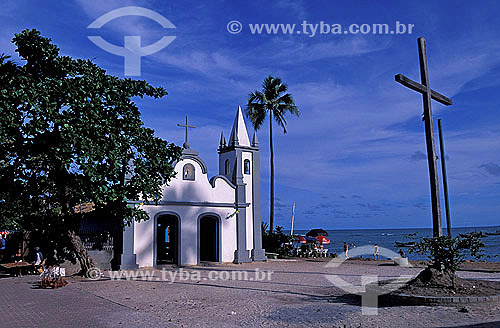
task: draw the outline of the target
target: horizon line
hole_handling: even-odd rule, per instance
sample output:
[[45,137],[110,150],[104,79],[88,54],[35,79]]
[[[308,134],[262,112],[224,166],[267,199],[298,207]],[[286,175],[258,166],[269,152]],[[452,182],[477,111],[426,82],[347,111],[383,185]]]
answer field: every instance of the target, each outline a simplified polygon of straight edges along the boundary
[[[398,228],[342,228],[319,228],[297,229],[293,229],[296,230],[307,230],[316,229],[344,231],[345,230],[380,230],[389,229],[398,230],[419,229],[428,229],[432,230],[434,228],[430,227],[410,227],[408,228],[402,227]],[[500,225],[494,225],[490,226],[461,226],[453,227],[450,229],[469,228],[496,228],[500,227]],[[443,230],[447,230],[447,228],[443,226]],[[290,231],[292,229],[288,228],[283,230],[289,230]]]

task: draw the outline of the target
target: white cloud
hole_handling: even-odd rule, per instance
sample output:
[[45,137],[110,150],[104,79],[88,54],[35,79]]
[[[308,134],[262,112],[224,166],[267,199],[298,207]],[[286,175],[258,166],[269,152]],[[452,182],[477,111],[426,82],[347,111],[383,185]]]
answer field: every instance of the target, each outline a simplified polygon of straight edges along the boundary
[[280,0],[273,3],[280,11],[284,11],[294,17],[301,18],[299,19],[303,19],[306,17],[307,13],[304,2],[303,0]]
[[[116,18],[103,26],[103,33],[105,33],[108,29],[123,35],[136,35],[140,36],[144,39],[158,39],[165,34],[163,30],[157,23],[150,22],[148,18],[137,16],[128,16],[123,18]],[[162,10],[156,9],[159,6],[154,6],[152,1],[146,0],[139,1],[127,0],[109,0],[105,1],[97,0],[77,0],[78,4],[89,18],[88,24],[89,24],[101,16],[113,10],[129,6],[143,7],[154,10],[160,14]],[[96,33],[96,31],[92,29],[92,33]],[[150,23],[154,24],[153,28]]]
[[179,54],[173,54],[169,52],[163,52],[159,53],[153,57],[156,61],[176,67],[189,72],[200,73],[213,79],[217,79],[223,76],[237,76],[235,77],[247,76],[256,74],[256,68],[239,63],[241,62],[233,55],[225,53],[221,51],[211,52],[194,50],[189,53]]
[[460,42],[449,47],[446,52],[442,51],[437,52],[435,62],[430,67],[432,75],[435,79],[434,83],[442,88],[450,97],[466,90],[462,89],[471,81],[486,74],[493,68],[500,65],[500,59],[497,54],[500,50],[500,45],[496,42],[489,40],[484,42],[479,41],[472,47],[468,44]]
[[[276,165],[276,179],[279,184],[325,194],[355,194],[367,195],[373,199],[389,199],[393,201],[413,201],[428,198],[428,174],[426,161],[411,161],[412,154],[419,152],[425,154],[425,142],[423,126],[419,116],[422,111],[421,96],[393,81],[394,74],[401,73],[418,81],[418,60],[416,48],[392,49],[395,39],[355,36],[326,39],[291,36],[262,37],[262,44],[248,48],[246,53],[240,53],[224,45],[209,44],[193,35],[197,42],[179,46],[178,52],[168,51],[158,53],[144,60],[182,72],[173,78],[166,76],[167,88],[175,98],[212,95],[229,103],[244,100],[249,91],[260,87],[261,80],[269,73],[284,72],[289,89],[303,113],[299,119],[289,117],[287,135],[283,137],[279,129],[275,129]],[[428,43],[431,83],[433,88],[450,97],[471,88],[470,82],[479,79],[500,64],[499,45],[486,36],[471,46],[469,40],[458,36],[440,44]],[[446,131],[446,147],[449,155],[448,168],[451,192],[455,195],[480,192],[499,179],[479,168],[486,163],[500,163],[500,134],[484,131],[462,131],[457,129]],[[230,127],[207,119],[192,135],[192,144],[207,160],[212,174],[217,173],[216,151],[220,130],[228,131]],[[363,68],[351,67],[354,77],[346,76],[345,71],[337,76],[335,68],[328,67],[333,75],[327,77],[310,74],[300,65],[340,65],[354,58],[362,58],[375,64]],[[107,11],[128,4],[121,1],[108,1],[104,7],[96,2],[79,0],[87,13],[95,19]],[[268,139],[268,124],[258,133],[263,156],[261,162],[264,178],[269,176]],[[299,15],[306,15],[304,4],[280,1],[273,6],[292,9]],[[393,128],[414,118],[415,132]],[[168,128],[168,138],[182,141],[183,132]],[[174,126],[178,121],[168,121],[165,126]],[[434,106],[435,115],[442,110],[440,106]],[[199,122],[204,119],[200,117],[191,117]],[[472,88],[484,86],[476,83]]]
[[273,38],[255,50],[263,56],[259,57],[266,60],[272,59],[278,61],[282,64],[288,64],[293,65],[299,63],[310,62],[325,59],[358,56],[386,49],[391,45],[390,39],[386,39],[382,42],[378,42],[372,38],[368,38],[360,36],[352,36],[348,38],[336,38],[332,37],[333,40],[325,42],[319,42],[317,38],[307,38],[305,39],[294,36],[285,37],[282,36]]

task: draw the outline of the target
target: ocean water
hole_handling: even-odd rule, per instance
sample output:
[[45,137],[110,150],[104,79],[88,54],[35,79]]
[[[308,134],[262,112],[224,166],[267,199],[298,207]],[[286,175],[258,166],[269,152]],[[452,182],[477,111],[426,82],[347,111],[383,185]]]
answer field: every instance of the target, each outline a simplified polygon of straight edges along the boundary
[[[353,243],[356,247],[368,245],[373,245],[377,243],[379,247],[384,247],[397,253],[402,248],[410,260],[426,260],[426,256],[415,254],[409,254],[408,248],[400,247],[395,246],[395,242],[407,242],[411,240],[404,236],[413,233],[418,233],[418,237],[432,237],[432,229],[422,228],[414,228],[412,229],[367,229],[345,230],[327,230],[331,243],[324,246],[331,252],[339,254],[343,254],[343,246],[344,240],[348,244]],[[484,253],[492,257],[483,259],[485,261],[500,261],[500,235],[492,235],[487,237],[482,238],[485,248]],[[495,232],[500,229],[500,225],[493,227],[478,227],[452,228],[452,236],[454,237],[460,234],[472,232]],[[308,230],[295,230],[294,235],[305,235]],[[370,253],[362,256],[369,257]],[[443,229],[443,233],[446,234],[446,229]],[[353,250],[353,247],[348,248]]]

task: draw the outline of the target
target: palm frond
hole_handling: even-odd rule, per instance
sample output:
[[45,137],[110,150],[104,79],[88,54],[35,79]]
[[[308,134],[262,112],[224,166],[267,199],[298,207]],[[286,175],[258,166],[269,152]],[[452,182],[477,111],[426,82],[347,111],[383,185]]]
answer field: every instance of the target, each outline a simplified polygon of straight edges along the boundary
[[287,85],[285,84],[280,84],[278,87],[278,94],[285,93],[288,89]]
[[271,90],[273,81],[274,78],[270,75],[267,77],[266,77],[262,84],[262,90],[265,92]]
[[249,93],[248,103],[245,111],[246,115],[252,122],[255,129],[259,129],[265,120],[268,111],[272,112],[275,120],[283,129],[284,133],[287,132],[286,128],[287,122],[285,118],[285,113],[290,113],[299,117],[299,110],[296,106],[293,98],[290,94],[285,92],[288,90],[287,84],[282,83],[282,79],[269,76],[265,78],[262,84],[262,90]]
[[259,91],[254,91],[249,94],[248,102],[245,111],[246,116],[250,119],[255,130],[257,130],[260,128],[264,121],[267,113],[266,106],[267,99],[263,93]]
[[282,112],[284,113],[288,113],[287,112],[296,116],[300,116],[300,112],[298,108],[294,105],[284,104],[278,104],[277,108]]
[[275,120],[278,124],[278,125],[282,127],[285,134],[287,133],[286,125],[287,125],[286,119],[284,117],[283,112],[278,109],[278,110],[273,111],[273,113]]
[[292,96],[288,93],[282,95],[277,99],[277,103],[282,104],[294,105],[294,100]]
[[258,91],[253,91],[255,92],[251,92],[248,97],[248,103],[258,103],[262,104],[266,102],[267,101],[265,96],[262,92]]

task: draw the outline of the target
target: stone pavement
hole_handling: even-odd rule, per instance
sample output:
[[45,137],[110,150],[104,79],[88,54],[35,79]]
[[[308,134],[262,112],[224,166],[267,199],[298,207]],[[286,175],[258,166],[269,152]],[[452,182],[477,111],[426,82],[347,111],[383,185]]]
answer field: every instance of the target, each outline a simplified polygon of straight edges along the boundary
[[162,323],[160,319],[147,314],[87,292],[79,288],[77,284],[71,283],[65,287],[55,290],[34,288],[35,284],[38,280],[38,276],[25,276],[18,278],[6,278],[0,279],[1,306],[2,310],[0,321],[0,328],[59,327],[84,327],[88,328],[99,327],[141,327],[145,326],[160,327]]
[[[460,307],[434,306],[391,306],[378,308],[379,314],[375,316],[361,315],[359,297],[349,296],[326,279],[324,274],[336,274],[349,283],[358,284],[362,275],[371,274],[386,279],[404,274],[416,275],[422,268],[402,268],[381,263],[345,263],[337,268],[327,268],[324,261],[302,260],[295,262],[281,262],[251,263],[240,265],[219,265],[183,268],[201,272],[201,277],[195,281],[164,281],[161,269],[156,269],[152,280],[144,276],[135,280],[115,280],[107,278],[97,281],[69,277],[67,286],[57,290],[44,290],[33,288],[38,276],[0,279],[0,286],[2,313],[0,320],[0,328],[29,327],[215,327],[428,327],[464,327],[470,325],[474,327],[500,327],[500,303],[467,306],[467,312],[462,312]],[[256,281],[226,280],[210,281],[205,279],[210,272],[238,270],[252,272],[256,269],[273,271],[272,280]],[[460,277],[500,280],[500,273],[460,272]],[[166,271],[180,271],[176,268],[166,267]]]

